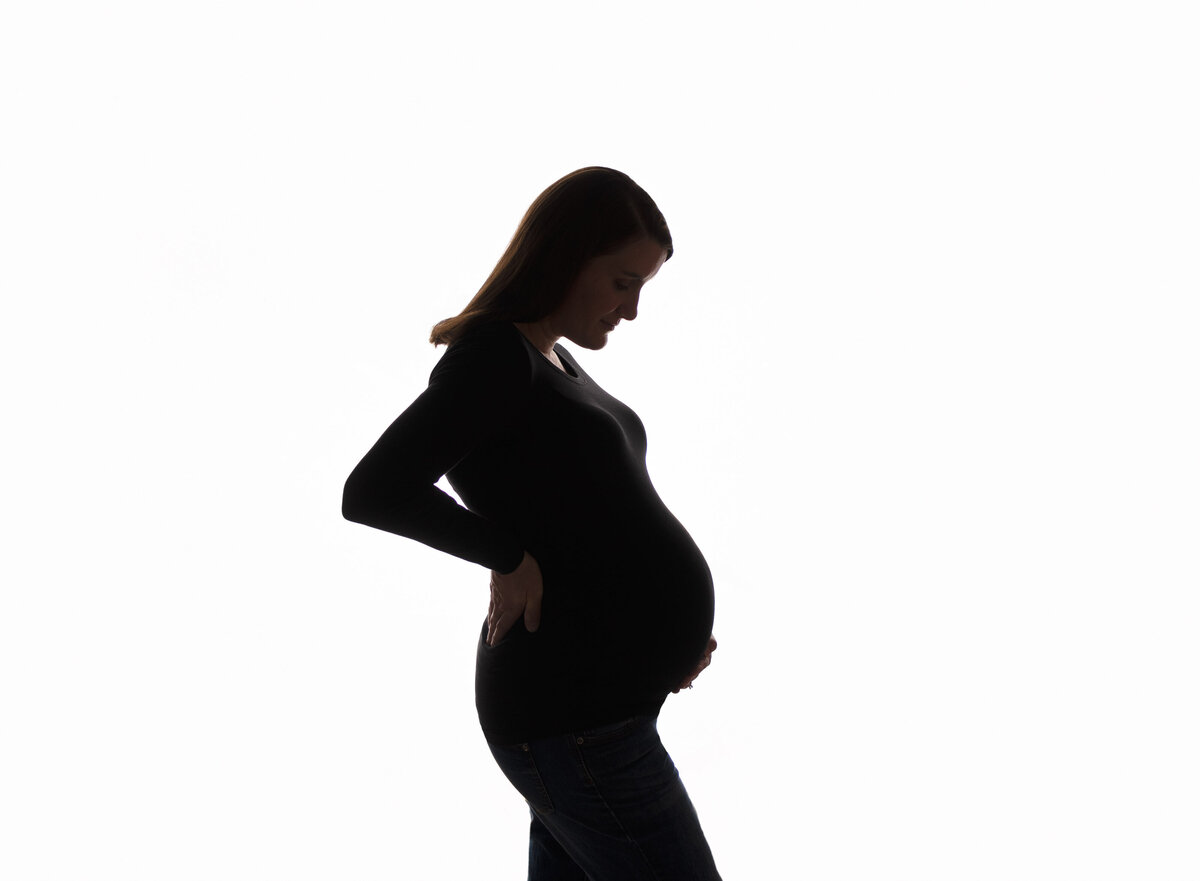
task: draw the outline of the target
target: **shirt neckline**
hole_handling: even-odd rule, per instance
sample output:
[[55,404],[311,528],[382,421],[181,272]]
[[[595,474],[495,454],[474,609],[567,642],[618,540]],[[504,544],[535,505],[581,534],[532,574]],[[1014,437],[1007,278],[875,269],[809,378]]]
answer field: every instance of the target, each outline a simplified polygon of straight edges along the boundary
[[554,365],[552,361],[531,342],[514,324],[510,324],[513,330],[538,357],[555,373],[575,383],[583,383],[584,379],[581,370],[578,365],[561,344],[555,343],[553,349],[568,370],[560,369]]

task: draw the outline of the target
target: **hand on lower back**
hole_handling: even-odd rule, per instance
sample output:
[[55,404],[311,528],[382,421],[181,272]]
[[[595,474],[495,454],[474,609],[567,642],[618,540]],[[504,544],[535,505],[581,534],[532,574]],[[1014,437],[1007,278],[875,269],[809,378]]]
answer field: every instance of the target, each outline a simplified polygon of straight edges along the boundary
[[543,588],[541,570],[535,559],[526,551],[519,566],[513,572],[506,574],[491,571],[490,589],[491,593],[488,614],[488,628],[486,641],[489,646],[495,646],[518,620],[523,617],[526,629],[532,632],[537,630],[540,624],[540,616]]

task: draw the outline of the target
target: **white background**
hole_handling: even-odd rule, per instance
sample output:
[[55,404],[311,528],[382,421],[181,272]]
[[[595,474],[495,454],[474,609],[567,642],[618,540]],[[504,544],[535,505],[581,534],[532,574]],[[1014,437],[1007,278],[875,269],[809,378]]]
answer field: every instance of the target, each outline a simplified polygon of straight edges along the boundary
[[7,3],[0,17],[0,267],[4,428],[0,641],[0,875],[7,879],[355,879],[524,877],[525,808],[491,763],[472,708],[473,643],[487,602],[484,570],[339,518],[341,482],[368,446],[421,389],[439,353],[425,342],[431,324],[458,311],[486,277],[531,199],[563,173],[593,163],[624,169],[656,198],[672,226],[678,252],[643,294],[641,316],[580,363],[647,422],[655,484],[707,555],[718,585],[716,661],[691,692],[669,699],[660,723],[727,879],[1196,879],[1198,872],[1198,466],[1198,38],[1184,3],[683,3],[238,3]]

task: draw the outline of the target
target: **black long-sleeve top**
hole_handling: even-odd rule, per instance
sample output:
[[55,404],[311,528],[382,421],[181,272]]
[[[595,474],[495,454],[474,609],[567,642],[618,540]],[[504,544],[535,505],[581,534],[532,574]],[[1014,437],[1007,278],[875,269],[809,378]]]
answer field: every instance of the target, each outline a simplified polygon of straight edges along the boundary
[[[710,571],[694,541],[658,497],[646,469],[646,433],[636,413],[600,388],[561,346],[554,347],[567,372],[558,369],[513,325],[504,323],[478,328],[449,347],[432,371],[428,387],[386,431],[347,479],[343,507],[346,518],[408,537],[498,572],[514,571],[528,550],[542,569],[544,591],[540,629],[530,634],[520,619],[495,648],[485,644],[486,621],[477,647],[476,703],[485,736],[492,743],[514,743],[616,721],[637,714],[653,715],[701,658],[713,624],[714,596]],[[465,507],[434,485],[444,473]]]

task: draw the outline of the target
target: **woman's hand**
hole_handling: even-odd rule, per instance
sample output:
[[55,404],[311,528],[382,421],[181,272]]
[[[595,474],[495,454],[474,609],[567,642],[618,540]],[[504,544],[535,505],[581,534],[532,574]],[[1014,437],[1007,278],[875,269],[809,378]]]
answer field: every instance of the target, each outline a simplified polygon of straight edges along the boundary
[[678,693],[681,689],[690,688],[692,683],[700,674],[705,669],[711,664],[712,654],[717,647],[717,641],[710,635],[706,649],[703,656],[695,669],[672,693]]
[[512,573],[502,574],[493,570],[491,574],[488,619],[487,644],[494,647],[523,615],[526,629],[533,633],[540,626],[540,614],[543,591],[542,575],[538,563],[527,551],[520,565]]

